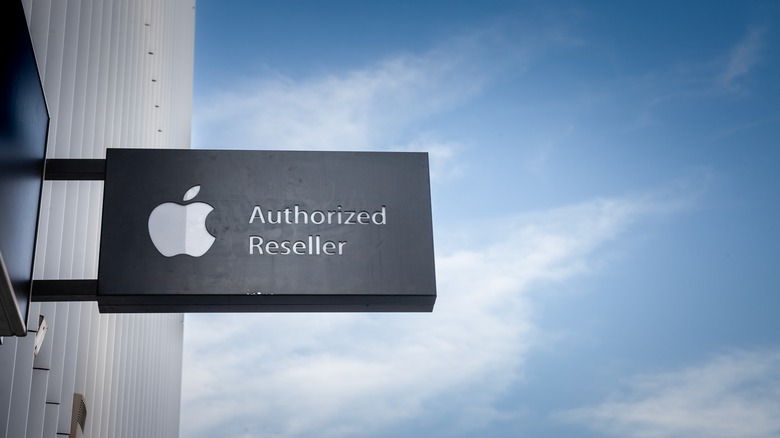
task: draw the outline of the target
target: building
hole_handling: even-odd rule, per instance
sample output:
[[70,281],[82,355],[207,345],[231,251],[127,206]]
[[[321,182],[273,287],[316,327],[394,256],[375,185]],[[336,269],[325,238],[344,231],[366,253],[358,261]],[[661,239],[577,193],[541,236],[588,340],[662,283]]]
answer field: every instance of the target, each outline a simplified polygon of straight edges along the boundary
[[[47,147],[47,158],[104,158],[106,148],[190,148],[195,9],[193,0],[5,0],[23,4],[50,116]],[[95,303],[30,303],[26,337],[4,337],[0,346],[0,435],[10,438],[83,436],[88,437],[177,437],[179,432],[183,322],[182,314],[99,314]],[[43,188],[33,278],[40,279],[96,279],[102,200],[102,183],[89,181],[45,181]],[[34,353],[36,334],[41,320],[48,327],[38,354]]]

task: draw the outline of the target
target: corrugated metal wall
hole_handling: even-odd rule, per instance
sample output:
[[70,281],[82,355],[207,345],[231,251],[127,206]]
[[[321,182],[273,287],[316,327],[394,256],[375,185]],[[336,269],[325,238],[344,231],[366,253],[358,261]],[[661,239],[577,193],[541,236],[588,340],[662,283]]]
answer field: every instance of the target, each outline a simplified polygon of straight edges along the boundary
[[[23,0],[51,118],[48,147],[48,158],[104,158],[107,147],[162,148],[190,148],[195,0]],[[178,437],[183,329],[183,315],[100,315],[94,303],[36,303],[31,306],[28,337],[3,339],[0,349],[0,434],[10,438],[33,437],[64,437],[70,432],[73,392],[85,395],[88,411],[84,437]],[[96,278],[102,199],[102,182],[46,182],[44,186],[34,278],[59,279]],[[32,353],[39,314],[45,316],[49,329],[38,357]]]

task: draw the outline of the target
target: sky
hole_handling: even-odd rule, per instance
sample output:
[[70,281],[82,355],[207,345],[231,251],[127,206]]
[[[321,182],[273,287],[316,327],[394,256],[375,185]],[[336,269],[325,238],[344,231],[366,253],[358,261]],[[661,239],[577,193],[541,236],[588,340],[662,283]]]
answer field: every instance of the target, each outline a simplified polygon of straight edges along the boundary
[[193,147],[211,149],[413,151],[429,152],[438,298],[433,313],[327,314],[187,314],[185,321],[181,437],[638,437],[780,437],[780,27],[780,3],[772,1],[609,2],[523,1],[279,1],[199,0],[196,9]]

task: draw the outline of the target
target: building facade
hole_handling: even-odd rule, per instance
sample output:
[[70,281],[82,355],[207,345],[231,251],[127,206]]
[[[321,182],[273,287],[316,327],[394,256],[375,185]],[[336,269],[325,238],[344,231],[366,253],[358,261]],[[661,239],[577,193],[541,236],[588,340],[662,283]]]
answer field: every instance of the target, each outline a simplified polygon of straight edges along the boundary
[[[47,149],[47,158],[104,158],[106,148],[190,148],[195,11],[194,0],[22,0],[50,116]],[[89,437],[178,437],[179,431],[183,328],[182,314],[99,314],[95,303],[30,303],[27,337],[4,337],[0,346],[0,436],[12,438],[84,436]],[[103,182],[83,181],[46,181],[43,187],[34,272],[35,279],[93,279],[97,277]],[[38,322],[45,321],[46,333],[36,355],[35,335],[43,329]]]

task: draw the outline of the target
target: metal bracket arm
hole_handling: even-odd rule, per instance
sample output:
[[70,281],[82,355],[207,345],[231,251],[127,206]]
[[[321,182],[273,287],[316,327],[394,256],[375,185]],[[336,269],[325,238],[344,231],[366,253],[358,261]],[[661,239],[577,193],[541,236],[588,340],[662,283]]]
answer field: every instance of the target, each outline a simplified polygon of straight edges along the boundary
[[98,280],[86,280],[80,279],[78,280],[33,280],[31,301],[36,302],[69,301],[97,301],[97,292]]
[[45,167],[44,180],[78,180],[82,181],[91,180],[105,180],[106,164],[106,159],[46,159]]

